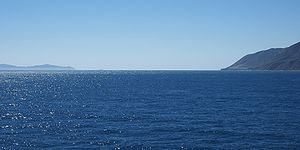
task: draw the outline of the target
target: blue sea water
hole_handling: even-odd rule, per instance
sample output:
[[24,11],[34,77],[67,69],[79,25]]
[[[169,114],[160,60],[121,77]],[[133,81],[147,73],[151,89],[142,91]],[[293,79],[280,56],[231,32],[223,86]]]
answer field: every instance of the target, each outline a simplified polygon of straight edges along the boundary
[[7,149],[300,149],[300,72],[260,71],[249,72],[245,71],[240,72],[216,71],[84,71],[28,72],[0,72],[0,149]]

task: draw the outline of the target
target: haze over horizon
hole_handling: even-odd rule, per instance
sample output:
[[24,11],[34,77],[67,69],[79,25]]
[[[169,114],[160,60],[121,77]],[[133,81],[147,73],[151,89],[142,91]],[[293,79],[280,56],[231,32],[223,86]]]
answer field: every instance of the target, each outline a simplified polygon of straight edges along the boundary
[[51,64],[63,66],[71,66],[77,69],[197,69],[204,70],[226,68],[244,55],[266,49],[278,47],[287,47],[300,41],[300,8],[300,1],[296,0],[277,1],[269,0],[251,0],[246,1],[232,0],[228,1],[214,0],[156,0],[146,1],[130,0],[126,1],[118,0],[105,1],[91,0],[87,1],[79,0],[25,0],[2,0],[0,4],[0,64],[9,64],[21,66],[28,66],[42,64]]

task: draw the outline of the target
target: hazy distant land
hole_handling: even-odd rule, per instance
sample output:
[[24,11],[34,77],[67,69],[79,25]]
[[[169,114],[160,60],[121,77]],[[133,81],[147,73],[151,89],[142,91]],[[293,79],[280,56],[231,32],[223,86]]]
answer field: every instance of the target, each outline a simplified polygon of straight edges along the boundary
[[[253,54],[249,54],[243,57],[232,65],[226,68],[222,69],[223,70],[300,70],[300,42],[285,48],[273,48],[266,50],[260,51]],[[59,66],[48,64],[29,66],[18,66],[6,64],[0,64],[0,70],[75,70],[75,68],[68,66]]]
[[76,70],[72,67],[66,66],[59,66],[47,64],[40,65],[30,66],[17,66],[6,64],[0,64],[0,70]]
[[247,55],[242,58],[232,65],[222,70],[300,70],[300,42],[297,43],[287,48],[274,48],[262,51],[252,54]]

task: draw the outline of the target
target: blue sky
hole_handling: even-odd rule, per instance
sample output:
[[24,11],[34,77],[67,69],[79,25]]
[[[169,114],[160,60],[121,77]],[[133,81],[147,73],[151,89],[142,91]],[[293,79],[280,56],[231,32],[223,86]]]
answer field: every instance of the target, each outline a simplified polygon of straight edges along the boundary
[[0,0],[0,63],[5,63],[17,65],[51,64],[72,66],[78,69],[198,69],[202,70],[223,68],[231,64],[242,56],[246,54],[273,47],[285,47],[300,41],[300,0],[294,0],[163,0]]

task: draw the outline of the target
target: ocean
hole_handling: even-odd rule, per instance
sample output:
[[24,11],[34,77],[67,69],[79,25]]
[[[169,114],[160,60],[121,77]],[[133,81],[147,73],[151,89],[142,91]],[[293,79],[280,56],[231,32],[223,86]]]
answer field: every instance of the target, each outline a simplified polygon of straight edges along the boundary
[[0,71],[0,149],[149,149],[280,149],[300,149],[300,72],[294,71],[23,71]]

